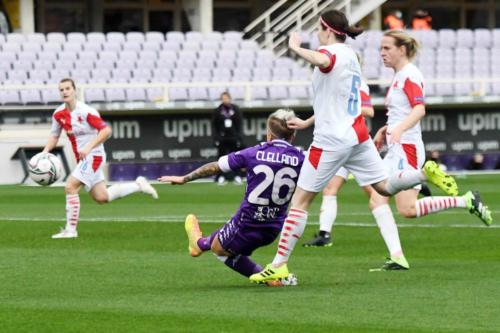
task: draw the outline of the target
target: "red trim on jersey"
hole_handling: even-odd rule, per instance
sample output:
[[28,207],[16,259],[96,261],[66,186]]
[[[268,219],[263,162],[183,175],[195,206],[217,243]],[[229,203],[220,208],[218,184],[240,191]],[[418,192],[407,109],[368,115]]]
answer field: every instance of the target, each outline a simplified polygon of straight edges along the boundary
[[365,120],[362,115],[359,115],[354,121],[353,125],[352,123],[352,128],[353,128],[358,138],[358,143],[361,143],[369,139],[369,133]]
[[424,100],[422,86],[413,82],[408,78],[405,81],[404,85],[403,90],[405,93],[412,108],[419,104],[424,105]]
[[402,144],[407,160],[408,164],[415,169],[417,169],[417,155],[416,146],[413,144]]
[[335,64],[336,60],[336,56],[335,54],[331,54],[328,50],[324,49],[321,49],[317,51],[328,56],[330,60],[330,65],[329,63],[328,67],[324,68],[319,67],[319,70],[323,73],[329,73],[333,68]]
[[66,108],[54,114],[54,118],[66,132],[67,136],[71,143],[74,154],[77,161],[79,160],[79,154],[77,146],[76,138],[73,133],[72,126],[71,115],[70,111]]
[[361,106],[364,107],[372,107],[372,104],[370,96],[365,92],[361,90],[360,89],[361,102]]
[[308,159],[311,164],[314,168],[315,169],[317,169],[323,150],[319,148],[312,146],[311,145],[309,152]]
[[87,122],[94,128],[98,130],[101,130],[108,126],[107,125],[100,117],[89,113],[87,116]]
[[98,155],[95,155],[94,157],[93,155],[92,168],[94,172],[97,171],[97,170],[101,164],[103,160],[103,157]]

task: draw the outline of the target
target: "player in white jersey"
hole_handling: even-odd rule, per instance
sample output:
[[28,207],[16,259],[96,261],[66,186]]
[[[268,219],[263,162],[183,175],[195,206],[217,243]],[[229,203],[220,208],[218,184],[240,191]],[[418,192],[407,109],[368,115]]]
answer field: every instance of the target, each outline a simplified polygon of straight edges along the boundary
[[[398,173],[404,170],[419,170],[425,163],[425,154],[420,125],[420,120],[425,116],[424,85],[423,75],[416,66],[410,62],[416,56],[418,45],[414,38],[404,31],[393,30],[385,33],[381,43],[381,56],[385,66],[393,69],[395,74],[386,96],[386,104],[388,119],[387,124],[378,131],[374,139],[377,146],[387,143],[388,151],[384,159],[384,163],[389,173]],[[420,186],[395,194],[396,205],[399,213],[405,217],[412,218],[419,217],[453,208],[463,208],[476,215],[486,224],[490,225],[492,221],[491,213],[483,204],[477,191],[470,191],[462,196],[427,197],[417,200]],[[397,257],[403,255],[397,229],[393,223],[394,219],[389,206],[389,197],[383,196],[373,191],[371,195],[370,201],[386,229],[381,228],[382,233],[389,247],[391,257]],[[399,263],[389,259],[382,269],[409,269],[407,262]]]
[[142,192],[151,195],[155,200],[158,196],[155,189],[150,185],[144,177],[138,177],[135,182],[115,184],[107,188],[105,182],[103,171],[103,166],[106,160],[106,156],[103,144],[111,135],[111,129],[102,119],[97,110],[76,99],[76,88],[73,79],[66,78],[60,81],[59,88],[61,97],[64,103],[55,110],[52,117],[52,127],[50,136],[43,152],[48,153],[57,145],[61,132],[65,131],[72,145],[73,152],[78,163],[66,182],[65,186],[66,198],[66,214],[67,220],[65,228],[51,238],[74,238],[78,236],[77,229],[80,207],[79,191],[83,185],[86,190],[97,203],[103,204],[136,192]]
[[282,230],[276,255],[272,263],[267,265],[262,272],[250,276],[250,280],[258,283],[285,278],[288,274],[287,262],[298,240],[303,233],[307,222],[307,210],[318,192],[322,190],[339,169],[343,166],[352,173],[361,186],[370,185],[383,196],[391,196],[402,190],[410,188],[426,180],[436,184],[449,193],[457,193],[458,189],[455,181],[438,168],[424,168],[424,170],[404,170],[398,174],[392,174],[388,177],[382,161],[368,133],[365,122],[361,114],[361,105],[359,89],[360,81],[360,66],[354,51],[344,43],[347,36],[354,38],[361,33],[362,29],[350,26],[344,14],[336,10],[331,10],[320,15],[318,36],[321,47],[316,51],[300,48],[301,40],[298,33],[291,33],[288,47],[299,56],[315,66],[313,77],[314,98],[313,103],[314,115],[308,119],[296,121],[293,126],[299,129],[309,126],[314,122],[315,127],[313,141],[300,172],[297,188],[292,198],[291,210],[286,220],[287,227]]

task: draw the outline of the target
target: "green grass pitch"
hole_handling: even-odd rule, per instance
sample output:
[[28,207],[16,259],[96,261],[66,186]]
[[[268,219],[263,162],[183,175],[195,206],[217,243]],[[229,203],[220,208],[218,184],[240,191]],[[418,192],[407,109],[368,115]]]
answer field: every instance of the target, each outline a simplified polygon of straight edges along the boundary
[[[412,269],[406,272],[367,272],[383,263],[387,251],[367,207],[367,198],[351,180],[340,193],[338,223],[334,230],[334,246],[330,248],[297,248],[288,267],[300,278],[298,287],[274,288],[254,285],[230,270],[209,253],[197,258],[189,257],[182,223],[186,214],[193,212],[198,215],[204,231],[210,232],[227,220],[239,205],[244,188],[229,184],[223,188],[205,182],[182,186],[156,185],[161,199],[154,201],[143,195],[136,195],[102,206],[92,203],[86,193],[81,193],[82,206],[78,240],[53,240],[49,237],[64,224],[64,189],[20,186],[0,186],[0,332],[500,332],[500,223],[488,229],[475,217],[462,210],[411,220],[397,216],[403,247]],[[475,188],[481,190],[485,201],[493,209],[497,224],[500,213],[500,175],[459,178],[460,189]],[[274,244],[256,252],[253,256],[261,265],[271,261],[276,248]],[[310,224],[301,241],[309,239],[317,226],[319,197],[311,210]]]

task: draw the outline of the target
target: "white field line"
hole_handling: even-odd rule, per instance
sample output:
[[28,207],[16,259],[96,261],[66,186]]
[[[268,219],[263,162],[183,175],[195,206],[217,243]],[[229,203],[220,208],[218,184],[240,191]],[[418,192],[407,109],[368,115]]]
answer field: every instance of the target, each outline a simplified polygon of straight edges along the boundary
[[[167,216],[141,217],[122,217],[124,216],[109,218],[110,217],[98,218],[80,218],[78,222],[134,222],[177,223],[183,223],[185,216],[174,216],[171,215]],[[398,228],[474,228],[500,228],[500,225],[493,225],[489,227],[486,227],[478,221],[472,225],[469,221],[463,224],[447,224],[411,223],[402,222],[398,223]],[[38,222],[42,221],[65,222],[65,218],[34,218],[12,217],[0,217],[0,221],[17,222]],[[336,222],[334,225],[350,227],[377,227],[376,223],[363,223],[351,221],[346,222]],[[225,218],[216,218],[216,216],[199,216],[201,223],[208,224],[222,224],[226,221]],[[318,225],[318,221],[309,221],[308,225]]]

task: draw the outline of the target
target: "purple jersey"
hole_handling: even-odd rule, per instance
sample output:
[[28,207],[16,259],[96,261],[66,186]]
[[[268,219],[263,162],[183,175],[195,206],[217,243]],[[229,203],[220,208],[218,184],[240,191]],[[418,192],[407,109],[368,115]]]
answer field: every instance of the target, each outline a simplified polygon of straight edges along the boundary
[[257,227],[275,228],[280,230],[287,215],[288,205],[296,186],[296,182],[305,156],[301,150],[282,140],[274,140],[221,157],[218,163],[223,172],[235,171],[242,168],[246,168],[247,184],[245,196],[237,212],[232,219],[248,226]]

